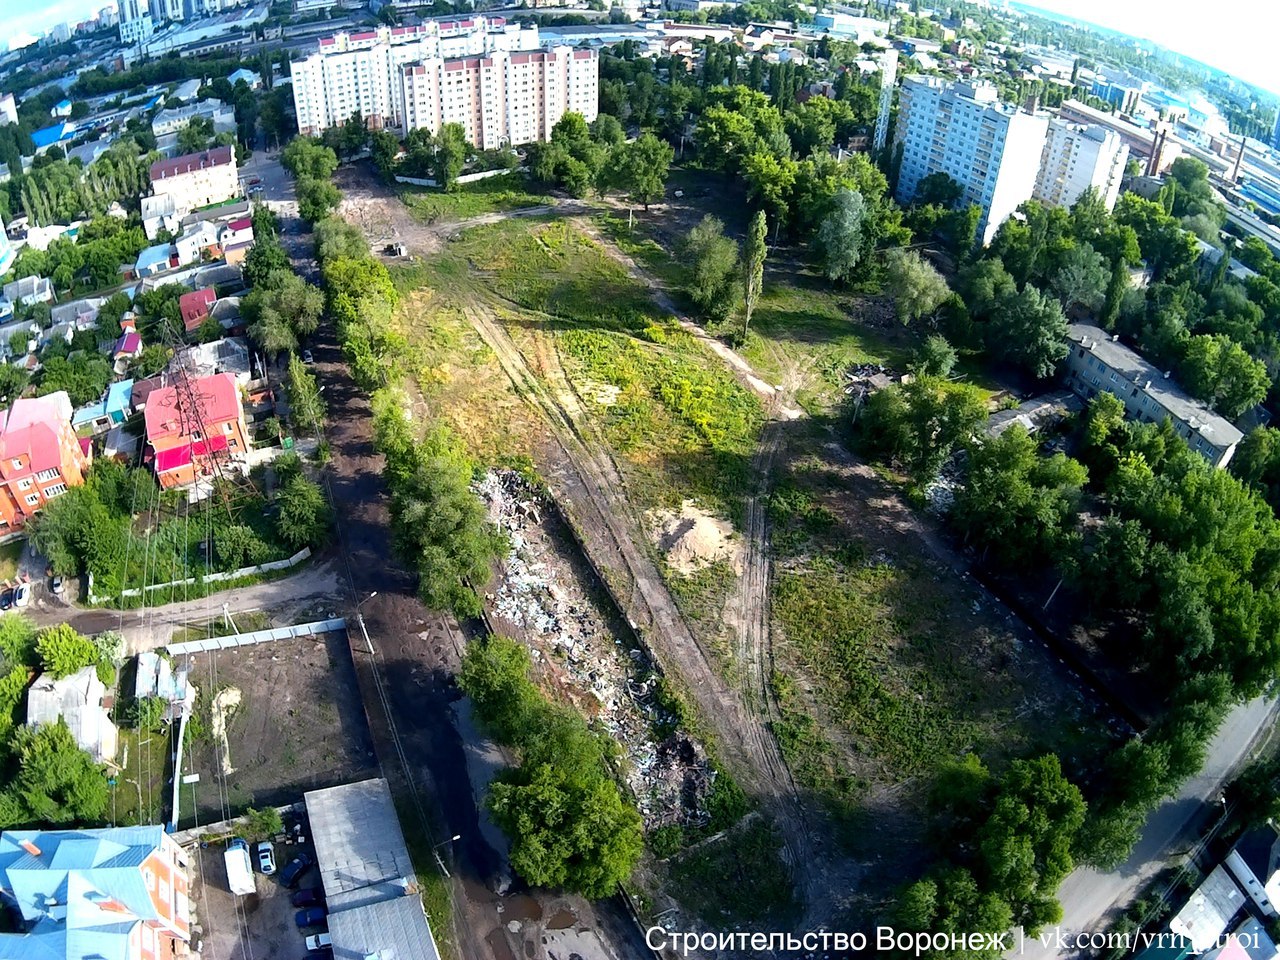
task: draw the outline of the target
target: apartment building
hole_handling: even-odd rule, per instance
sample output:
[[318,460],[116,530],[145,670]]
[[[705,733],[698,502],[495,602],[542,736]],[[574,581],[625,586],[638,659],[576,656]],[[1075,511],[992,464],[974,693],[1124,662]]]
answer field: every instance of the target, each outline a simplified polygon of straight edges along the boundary
[[121,44],[125,47],[144,44],[151,39],[155,32],[155,23],[150,15],[145,14],[128,20],[121,20],[118,29]]
[[467,140],[484,150],[548,139],[556,122],[569,110],[580,113],[591,122],[598,114],[598,63],[596,51],[560,46],[543,50],[512,52],[498,51],[489,56],[427,61],[402,67],[405,129],[425,128],[435,134],[444,123],[458,123],[465,129]]
[[1141,162],[1144,175],[1157,176],[1165,172],[1182,153],[1181,145],[1170,140],[1174,125],[1167,121],[1157,121],[1149,127],[1140,126],[1121,116],[1096,109],[1074,99],[1066,99],[1058,110],[1060,118],[1071,123],[1084,124],[1094,124],[1114,131],[1129,148],[1130,155]]
[[1087,401],[1105,389],[1123,402],[1127,416],[1140,421],[1159,423],[1168,418],[1190,447],[1218,467],[1226,467],[1243,435],[1238,428],[1183,391],[1178,384],[1141,356],[1098,327],[1089,324],[1077,323],[1069,325],[1068,338],[1070,348],[1066,361],[1065,377],[1067,386]]
[[[595,55],[584,52],[576,58],[546,50],[538,61],[516,61],[500,55],[538,51],[538,27],[507,22],[503,17],[477,17],[429,21],[417,26],[394,27],[322,38],[315,53],[292,64],[292,85],[300,133],[311,136],[345,122],[358,110],[372,129],[390,128],[405,133],[416,125],[437,129],[442,122],[460,122],[475,134],[477,145],[526,142],[539,136],[535,133],[522,140],[507,131],[540,130],[544,110],[554,113],[553,124],[566,109],[578,109],[595,116],[598,66]],[[413,92],[412,123],[406,105],[406,90]],[[510,95],[516,102],[516,116],[507,100]],[[489,126],[503,133],[488,133]]]
[[1108,210],[1112,209],[1117,199],[1130,150],[1116,132],[1098,125],[1078,125],[1056,118],[1050,121],[1039,174],[1035,184],[1034,197],[1050,205],[1069,207],[1091,186],[1102,198]]
[[0,958],[113,958],[117,960],[166,960],[186,953],[190,935],[189,864],[181,848],[159,825],[101,829],[5,831],[0,837],[0,892],[21,917],[24,931],[0,934]]
[[9,124],[18,124],[18,119],[15,99],[13,93],[7,93],[0,97],[0,125]]
[[943,172],[963,188],[962,203],[978,205],[982,212],[978,235],[983,245],[990,242],[1001,223],[1033,194],[1044,148],[1049,118],[1044,114],[1032,114],[999,102],[995,86],[976,82],[949,83],[932,76],[909,76],[902,83],[895,144],[902,147],[902,161],[897,190],[898,200],[909,203],[923,178]]
[[18,530],[50,500],[81,484],[91,462],[91,454],[83,448],[72,427],[73,410],[68,394],[63,390],[40,397],[18,399],[0,417],[0,534]]
[[237,169],[233,147],[224,146],[207,151],[154,162],[150,168],[150,180],[154,195],[168,194],[174,198],[175,210],[189,211],[228,199],[236,194],[238,188]]
[[147,441],[154,456],[154,468],[161,487],[167,489],[212,479],[216,460],[243,462],[249,447],[249,434],[235,377],[227,372],[200,377],[179,373],[186,383],[180,396],[179,385],[164,386],[151,392],[147,398],[144,414]]

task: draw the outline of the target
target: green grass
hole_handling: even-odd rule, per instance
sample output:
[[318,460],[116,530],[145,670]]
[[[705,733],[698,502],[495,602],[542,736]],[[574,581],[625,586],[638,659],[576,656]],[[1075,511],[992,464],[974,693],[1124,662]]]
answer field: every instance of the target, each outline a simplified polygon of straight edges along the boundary
[[491,213],[542,205],[551,202],[551,197],[530,191],[524,175],[514,172],[505,175],[460,185],[452,192],[448,193],[432,188],[401,184],[398,192],[403,203],[409,207],[415,217],[427,223],[467,219]]
[[26,544],[26,539],[16,539],[0,545],[0,579],[9,580],[17,577],[18,563]]
[[760,818],[754,818],[742,826],[692,849],[674,859],[669,866],[669,890],[683,907],[690,910],[712,929],[729,929],[737,925],[747,925],[757,929],[790,929],[799,913],[791,876],[780,855],[781,838],[772,824]]
[[115,775],[116,783],[110,790],[109,816],[114,824],[119,826],[157,823],[168,808],[171,796],[167,775],[169,768],[170,737],[165,734],[123,727],[119,728],[119,749],[115,762],[122,763],[122,770]]
[[795,681],[787,675],[776,672],[772,679],[772,688],[781,717],[772,727],[788,766],[798,784],[821,799],[838,821],[850,826],[858,817],[860,803],[865,795],[867,784],[847,770],[835,745],[812,715],[806,711],[796,694]]

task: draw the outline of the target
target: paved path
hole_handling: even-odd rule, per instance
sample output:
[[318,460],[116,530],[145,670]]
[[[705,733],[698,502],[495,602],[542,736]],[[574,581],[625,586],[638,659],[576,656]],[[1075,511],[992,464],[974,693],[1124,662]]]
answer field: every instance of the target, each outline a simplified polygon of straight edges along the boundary
[[[1060,931],[1069,938],[1078,933],[1101,932],[1111,923],[1113,911],[1125,908],[1171,859],[1189,851],[1205,829],[1221,814],[1218,800],[1224,784],[1251,755],[1251,748],[1275,722],[1280,701],[1259,698],[1237,707],[1229,714],[1209,748],[1206,763],[1198,775],[1188,780],[1176,798],[1165,802],[1151,816],[1138,843],[1128,861],[1112,873],[1103,873],[1084,867],[1073,872],[1060,887],[1059,898],[1065,912]],[[1086,951],[1062,950],[1054,942],[1048,945],[1035,940],[1011,955],[1037,960],[1090,956]]]

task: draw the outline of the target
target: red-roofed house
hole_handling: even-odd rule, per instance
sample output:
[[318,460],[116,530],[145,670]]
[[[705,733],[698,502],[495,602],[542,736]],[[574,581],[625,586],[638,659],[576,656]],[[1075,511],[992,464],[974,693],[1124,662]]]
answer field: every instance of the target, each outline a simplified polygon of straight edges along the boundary
[[194,332],[210,314],[210,310],[217,298],[214,288],[209,287],[184,294],[179,298],[180,315],[186,332]]
[[228,265],[238,265],[245,259],[254,242],[254,236],[251,218],[245,217],[225,223],[219,230],[218,239],[224,259]]
[[49,500],[65,493],[69,487],[81,485],[91,461],[91,454],[83,450],[71,425],[72,408],[67,392],[60,391],[41,397],[16,400],[9,410],[0,413],[0,534],[18,529]]
[[225,200],[235,195],[238,187],[237,168],[233,148],[219,147],[212,150],[154,162],[150,168],[150,180],[154,195],[166,194],[174,197],[175,210],[189,211]]
[[232,374],[220,373],[187,380],[195,409],[188,412],[179,408],[179,390],[173,385],[156,388],[148,395],[144,414],[147,440],[154,454],[154,465],[158,480],[163,488],[184,486],[212,476],[214,459],[220,455],[242,461],[248,450],[248,432],[237,384]]

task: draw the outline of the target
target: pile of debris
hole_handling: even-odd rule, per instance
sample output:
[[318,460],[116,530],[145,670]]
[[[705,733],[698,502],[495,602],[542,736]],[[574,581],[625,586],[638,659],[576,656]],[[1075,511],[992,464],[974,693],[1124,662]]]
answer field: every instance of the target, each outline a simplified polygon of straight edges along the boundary
[[669,566],[678,573],[688,576],[709,565],[722,560],[728,562],[736,574],[741,574],[743,567],[743,548],[731,524],[701,509],[691,500],[684,500],[679,514],[669,511],[658,511],[650,514],[648,519],[655,528],[658,547],[663,553]]
[[[574,566],[562,560],[547,525],[552,508],[516,471],[494,469],[477,482],[474,489],[487,505],[489,519],[508,535],[510,546],[500,584],[485,598],[491,615],[529,647],[535,663],[549,674],[576,704],[620,746],[627,759],[624,775],[649,830],[672,822],[696,827],[707,822],[706,799],[715,775],[701,746],[679,730],[658,696],[658,676],[646,651],[625,646],[614,634]],[[659,731],[676,731],[661,737]]]

